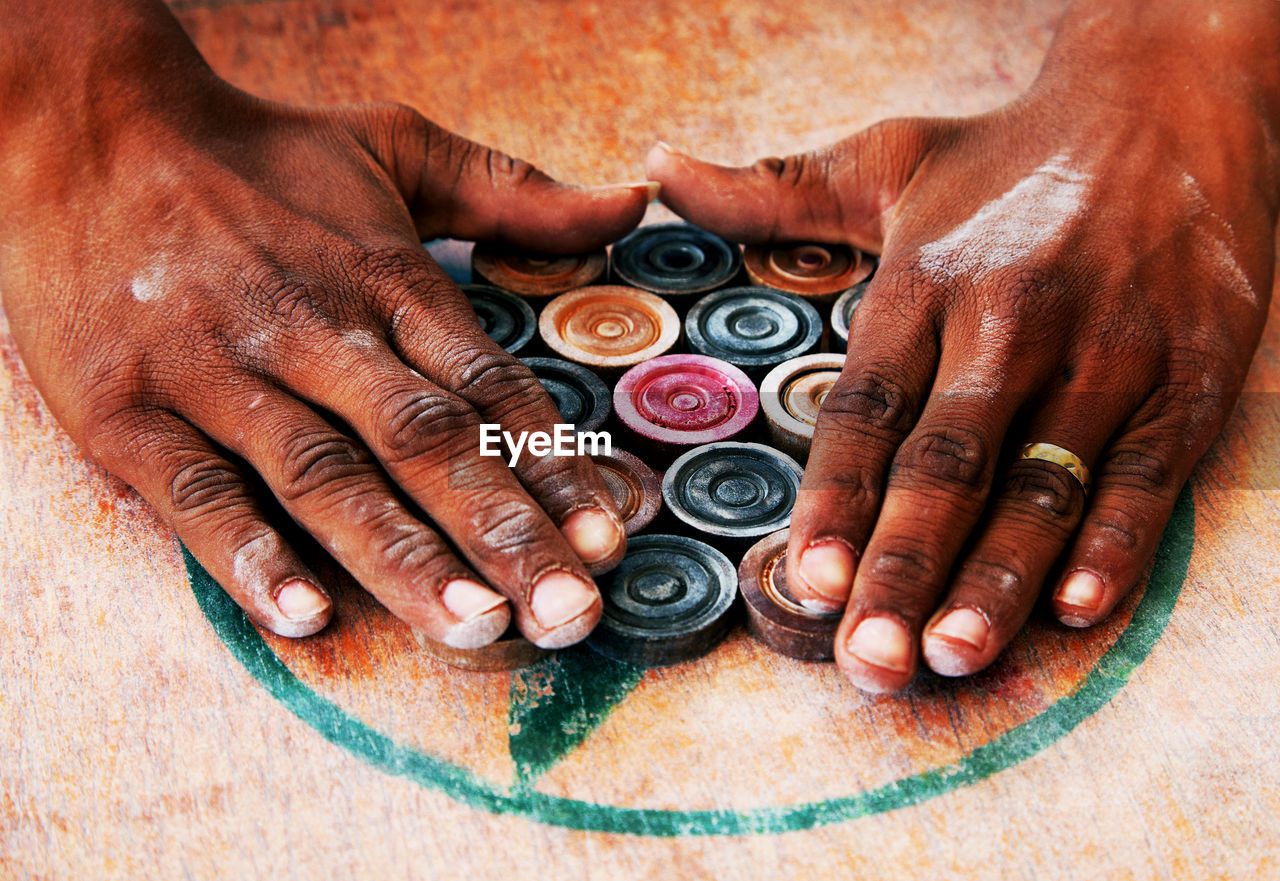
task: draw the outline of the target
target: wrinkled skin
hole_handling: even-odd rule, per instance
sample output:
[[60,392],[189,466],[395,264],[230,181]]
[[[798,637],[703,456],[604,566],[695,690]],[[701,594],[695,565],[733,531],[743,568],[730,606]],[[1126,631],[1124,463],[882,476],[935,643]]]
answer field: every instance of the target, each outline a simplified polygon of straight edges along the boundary
[[[845,242],[881,255],[881,265],[851,323],[847,364],[823,405],[790,534],[788,580],[795,593],[814,608],[845,609],[835,646],[837,662],[854,683],[873,693],[903,688],[923,662],[942,675],[963,675],[988,666],[1025,622],[1043,588],[1062,622],[1083,627],[1102,620],[1143,577],[1181,487],[1231,412],[1262,329],[1271,292],[1277,203],[1278,21],[1275,3],[1097,4],[1082,2],[1070,9],[1038,80],[1017,102],[979,118],[889,120],[821,151],[734,168],[709,165],[660,145],[649,155],[648,174],[663,184],[663,200],[694,223],[743,241],[809,240]],[[1031,441],[1053,443],[1078,455],[1093,473],[1091,495],[1060,466],[1010,455]]]
[[[490,421],[512,431],[550,430],[560,415],[531,373],[487,338],[461,294],[419,244],[437,235],[506,240],[520,246],[575,251],[613,241],[637,224],[651,195],[643,185],[588,189],[559,185],[531,167],[443,131],[404,106],[386,105],[304,110],[261,101],[229,87],[207,69],[172,17],[159,4],[118,2],[94,7],[99,64],[78,68],[73,57],[31,61],[27,91],[8,79],[0,285],[11,327],[28,370],[59,421],[89,455],[138,489],[253,620],[283,635],[302,636],[322,628],[334,611],[324,588],[264,513],[254,473],[285,510],[393,613],[436,639],[464,648],[490,643],[514,620],[527,637],[549,648],[580,640],[600,616],[600,599],[588,571],[615,563],[626,545],[613,502],[587,457],[525,457],[514,474],[501,458],[479,457],[478,425]],[[79,26],[87,13],[55,3],[26,10],[40,36]],[[43,95],[35,72],[66,79]],[[120,78],[103,84],[103,68]]]
[[[109,0],[86,7],[61,0],[1,6],[0,290],[24,363],[58,419],[90,455],[139,489],[255,621],[285,635],[312,634],[329,620],[333,603],[265,514],[254,479],[396,615],[446,643],[477,647],[497,637],[511,618],[540,645],[564,645],[584,636],[600,612],[584,561],[605,568],[624,548],[616,513],[592,468],[574,459],[528,461],[515,476],[498,460],[477,458],[479,421],[544,431],[559,418],[534,379],[482,335],[467,304],[417,243],[443,234],[573,252],[613,240],[638,223],[648,194],[642,186],[579,191],[432,126],[410,110],[387,105],[309,111],[263,102],[232,89],[210,72],[160,2]],[[1105,4],[1080,0],[1071,6],[1039,79],[1018,102],[980,118],[887,121],[822,151],[730,170],[657,148],[648,163],[669,204],[695,222],[740,241],[841,240],[882,255],[882,265],[851,327],[848,365],[824,407],[792,526],[788,581],[813,606],[844,609],[836,660],[858,686],[877,692],[906,686],[922,660],[938,672],[964,675],[990,663],[1022,624],[1043,587],[1062,621],[1083,626],[1102,620],[1143,575],[1180,487],[1229,414],[1260,334],[1271,285],[1277,195],[1280,14],[1269,0]],[[1032,439],[1071,449],[1093,470],[1092,496],[1058,466],[1008,455]]]

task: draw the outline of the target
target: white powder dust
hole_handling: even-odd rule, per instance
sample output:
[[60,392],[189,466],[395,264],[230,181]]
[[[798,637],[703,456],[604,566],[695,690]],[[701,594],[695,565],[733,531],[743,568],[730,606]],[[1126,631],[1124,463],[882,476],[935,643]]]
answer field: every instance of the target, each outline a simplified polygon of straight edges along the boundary
[[1256,305],[1258,301],[1255,289],[1240,265],[1237,256],[1237,246],[1233,226],[1213,209],[1198,182],[1191,174],[1183,173],[1183,187],[1198,222],[1193,231],[1193,246],[1196,259],[1213,270],[1215,276],[1235,295],[1252,305]]
[[130,285],[130,291],[135,300],[146,303],[162,298],[167,290],[165,269],[163,265],[156,265],[146,270],[133,279]]
[[1044,163],[1002,195],[986,204],[971,217],[943,237],[921,248],[920,265],[941,283],[961,276],[972,282],[1025,260],[1042,247],[1058,238],[1065,227],[1081,214],[1092,176],[1071,166],[1068,155],[1060,153]]

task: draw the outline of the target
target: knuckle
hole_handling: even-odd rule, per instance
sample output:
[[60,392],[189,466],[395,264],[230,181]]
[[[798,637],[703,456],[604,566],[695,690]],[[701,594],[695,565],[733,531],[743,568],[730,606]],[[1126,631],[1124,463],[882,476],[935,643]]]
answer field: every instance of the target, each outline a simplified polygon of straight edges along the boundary
[[941,581],[944,574],[937,556],[932,550],[918,543],[897,538],[889,546],[879,550],[869,562],[868,571],[877,594],[889,600],[891,605],[897,603],[915,604],[933,597],[935,586]]
[[[836,190],[832,174],[832,159],[829,149],[814,152],[790,155],[786,157],[769,157],[758,160],[751,167],[750,173],[773,194],[772,225],[771,238],[786,238],[786,230],[783,226],[784,214],[807,216],[810,222],[819,223],[829,219],[834,209],[838,225],[843,226],[843,195]],[[788,208],[781,207],[784,201],[788,203]]]
[[1156,365],[1168,363],[1171,336],[1152,303],[1140,299],[1124,298],[1119,304],[1100,305],[1093,312],[1087,323],[1090,346],[1102,363],[1124,365],[1130,369],[1108,375],[1108,381],[1113,382],[1154,375],[1157,369]]
[[450,351],[456,348],[457,328],[470,326],[476,323],[475,313],[463,295],[447,278],[433,277],[428,274],[413,279],[403,276],[393,281],[377,284],[377,297],[385,305],[384,310],[389,314],[388,333],[391,339],[401,341],[417,338],[431,341],[431,348],[437,347]]
[[973,289],[972,278],[951,266],[956,262],[949,251],[940,253],[936,242],[913,243],[882,265],[876,274],[880,281],[878,285],[874,282],[869,286],[865,304],[891,310],[900,320],[918,324],[921,315],[945,312]]
[[464,351],[449,374],[452,387],[461,397],[480,406],[491,406],[501,402],[539,399],[543,392],[543,387],[529,368],[505,352],[472,349]]
[[420,155],[425,145],[431,143],[438,131],[437,127],[412,106],[397,102],[371,102],[362,104],[333,108],[325,114],[332,118],[349,120],[348,127],[361,144],[378,156],[387,157]]
[[1009,293],[1006,299],[1010,309],[1021,315],[1032,305],[1059,292],[1062,286],[1058,283],[1058,273],[1045,264],[1020,264],[1009,288]]
[[1167,357],[1171,374],[1195,377],[1210,373],[1222,372],[1239,363],[1239,358],[1232,337],[1216,322],[1207,322],[1197,317],[1189,319],[1185,318],[1174,322],[1167,332],[1168,336]]
[[906,175],[923,157],[928,147],[941,136],[946,120],[911,117],[900,117],[880,120],[849,140],[857,146],[853,159],[864,167],[887,169],[900,169]]
[[533,165],[525,161],[511,156],[493,148],[471,143],[463,164],[483,169],[490,183],[496,186],[519,186],[527,182],[546,178]]
[[201,519],[245,502],[247,491],[242,477],[225,462],[208,456],[200,456],[176,467],[168,481],[174,513],[181,520]]
[[810,468],[805,471],[800,493],[805,503],[796,507],[811,508],[815,503],[827,507],[836,507],[845,511],[873,511],[878,507],[883,491],[883,479],[877,471],[861,468],[830,468],[824,469]]
[[590,459],[586,457],[567,457],[547,456],[528,467],[521,473],[521,481],[543,510],[558,521],[584,503],[589,503],[598,506],[605,502],[615,504],[606,486],[597,491],[593,485],[597,473],[585,471],[574,462],[580,459],[588,463]]
[[865,369],[848,380],[836,383],[823,403],[819,420],[834,423],[835,430],[853,433],[870,433],[890,439],[900,439],[908,433],[914,421],[915,407],[912,398],[903,386],[888,375],[887,370]]
[[321,296],[314,286],[306,279],[277,266],[263,265],[249,271],[248,285],[251,291],[269,307],[272,322],[287,327],[303,330],[322,326],[327,327],[333,325],[333,316],[329,315]]
[[489,159],[491,177],[496,176],[492,166],[496,163],[500,169],[503,177],[516,186],[532,181],[542,181],[548,178],[529,162],[515,158],[487,147]]
[[473,160],[475,152],[481,148],[474,142],[456,135],[444,129],[433,129],[427,133],[427,150],[428,170],[440,174],[455,174],[469,166]]
[[974,558],[965,563],[958,579],[968,589],[976,591],[986,600],[994,604],[1004,605],[1019,601],[1025,592],[1028,581],[1026,573],[1007,563],[983,558]]
[[398,245],[383,247],[370,247],[355,249],[345,257],[346,273],[349,277],[378,286],[406,287],[411,283],[415,286],[428,279],[422,278],[425,261],[417,252]]
[[766,157],[755,162],[752,167],[756,173],[766,176],[771,176],[780,183],[798,188],[809,174],[810,158],[803,154],[796,154],[785,157]]
[[1048,255],[1041,255],[1037,260],[1019,265],[1012,276],[1006,289],[996,302],[1002,318],[1021,327],[1031,324],[1050,325],[1057,331],[1058,325],[1054,318],[1060,314],[1073,290],[1086,286],[1076,280],[1078,274],[1069,267],[1067,253]]
[[1135,551],[1142,545],[1144,530],[1141,521],[1127,510],[1114,505],[1104,506],[1091,512],[1090,526],[1096,537],[1094,542],[1099,542],[1127,554]]
[[411,390],[394,395],[383,408],[382,431],[381,440],[393,461],[402,464],[411,460],[439,455],[448,447],[455,445],[460,437],[467,437],[471,441],[479,423],[476,412],[460,398],[439,390]]
[[446,276],[432,265],[424,251],[403,246],[398,243],[380,247],[364,247],[350,250],[341,261],[340,270],[345,280],[354,288],[365,290],[375,302],[390,303],[392,313],[409,303],[433,303],[445,296],[460,298],[457,288]]
[[1202,367],[1196,373],[1191,367],[1180,371],[1185,378],[1167,382],[1157,391],[1156,400],[1161,404],[1162,418],[1153,429],[1159,433],[1159,443],[1170,450],[1177,441],[1191,441],[1185,448],[1198,458],[1227,423],[1233,411],[1242,380],[1222,370]]
[[1169,488],[1171,481],[1170,470],[1162,457],[1143,448],[1128,446],[1113,449],[1108,456],[1104,471],[1108,483],[1120,485],[1131,490],[1147,494],[1156,494]]
[[983,299],[978,343],[987,358],[992,360],[994,373],[1006,373],[1017,359],[1025,358],[1029,352],[1049,353],[1058,351],[1063,347],[1060,321],[1065,312],[1064,307],[1069,288],[1062,268],[1045,262],[1019,266],[1006,286],[995,289],[992,295]]
[[369,455],[354,443],[336,432],[314,431],[297,434],[285,443],[280,495],[285,502],[292,502],[321,493],[331,493],[351,482],[352,478],[365,477],[371,472],[372,464]]
[[908,476],[914,479],[922,477],[939,483],[974,490],[978,489],[984,484],[991,461],[990,446],[982,434],[954,425],[943,425],[921,431],[904,445],[895,460],[891,472],[895,476]]
[[1006,498],[1041,512],[1056,520],[1064,520],[1077,511],[1083,495],[1075,478],[1059,467],[1046,463],[1042,464],[1024,461],[1016,462],[1007,476],[1004,491]]
[[477,549],[490,553],[515,554],[523,557],[546,541],[550,522],[542,512],[526,502],[512,496],[508,493],[488,493],[477,499],[472,517],[472,541],[477,544]]
[[927,337],[936,337],[942,330],[942,318],[948,305],[960,297],[966,289],[965,282],[959,277],[939,271],[935,264],[926,260],[918,245],[910,244],[898,248],[882,259],[878,269],[865,290],[862,300],[851,320],[849,350],[855,353],[854,339],[857,334],[860,345],[883,345],[882,328],[891,324],[901,333],[913,336],[922,344]]
[[143,407],[121,406],[119,400],[109,393],[96,400],[88,400],[80,414],[68,427],[71,434],[79,440],[86,454],[95,462],[111,470],[118,470],[121,462],[138,457],[140,439],[149,435],[157,414]]
[[430,530],[401,516],[386,516],[368,524],[370,544],[379,574],[414,572],[429,580],[457,569],[456,562],[442,541]]
[[425,143],[431,133],[433,126],[417,109],[408,104],[397,102],[380,102],[373,105],[375,114],[382,119],[392,133],[393,137],[417,144]]

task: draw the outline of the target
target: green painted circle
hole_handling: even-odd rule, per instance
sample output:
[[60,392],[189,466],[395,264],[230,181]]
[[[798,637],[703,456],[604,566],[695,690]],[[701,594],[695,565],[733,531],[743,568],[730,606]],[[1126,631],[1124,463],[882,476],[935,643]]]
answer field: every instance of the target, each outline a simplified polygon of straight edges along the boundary
[[573,829],[656,836],[774,834],[811,828],[913,805],[991,776],[1053,745],[1117,694],[1163,633],[1185,580],[1194,541],[1194,505],[1189,487],[1183,488],[1157,553],[1148,586],[1125,631],[1083,679],[1077,691],[1056,701],[1037,716],[1013,728],[955,762],[849,796],[815,802],[740,810],[667,810],[616,807],[538,793],[527,789],[505,790],[456,765],[398,744],[311,690],[274,654],[247,617],[187,552],[183,551],[194,595],[218,636],[246,669],[276,700],[330,741],[380,769],[437,790],[461,802],[497,814],[524,815],[539,822]]

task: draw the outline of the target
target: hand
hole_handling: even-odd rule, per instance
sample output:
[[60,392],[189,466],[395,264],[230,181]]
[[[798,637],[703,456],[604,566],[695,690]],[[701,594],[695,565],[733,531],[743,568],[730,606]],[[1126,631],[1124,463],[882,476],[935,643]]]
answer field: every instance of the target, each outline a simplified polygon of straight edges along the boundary
[[[823,407],[791,529],[788,578],[798,596],[819,607],[846,609],[836,642],[836,662],[857,685],[869,691],[897,690],[912,681],[920,652],[931,669],[950,676],[971,673],[990,664],[1023,624],[1046,582],[1059,620],[1082,627],[1103,620],[1143,576],[1182,485],[1230,413],[1261,332],[1271,289],[1277,204],[1278,24],[1274,4],[1246,3],[1077,4],[1070,10],[1038,80],[1018,102],[975,119],[892,119],[824,150],[738,168],[715,167],[660,146],[650,153],[648,174],[663,185],[663,201],[688,219],[732,239],[842,241],[883,255],[880,269],[853,318],[846,367]],[[1060,466],[1008,455],[1031,441],[1058,444],[1082,458],[1094,475],[1091,496]]]
[[269,520],[247,474],[254,471],[284,509],[395,615],[449,645],[474,648],[498,638],[513,614],[524,635],[551,648],[581,639],[599,618],[600,598],[583,563],[608,567],[624,552],[624,536],[609,494],[588,457],[525,457],[514,475],[501,458],[479,457],[478,424],[499,423],[512,432],[550,430],[560,415],[531,373],[484,336],[466,300],[421,248],[422,239],[447,235],[549,250],[586,250],[617,238],[638,223],[649,197],[644,186],[583,189],[558,184],[526,164],[446,132],[407,108],[391,104],[306,110],[264,102],[233,89],[208,72],[177,25],[124,7],[109,40],[134,48],[94,87],[45,95],[46,111],[14,120],[4,144],[3,296],[28,371],[62,425],[90,455],[143,493],[201,562],[256,622],[282,635],[306,635],[325,626],[333,608],[322,586]]

